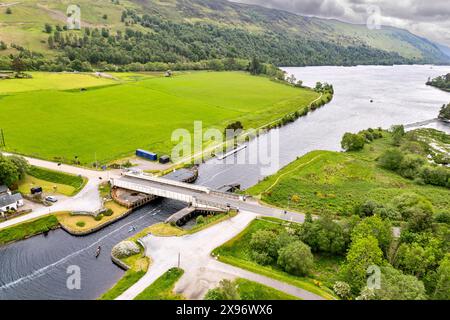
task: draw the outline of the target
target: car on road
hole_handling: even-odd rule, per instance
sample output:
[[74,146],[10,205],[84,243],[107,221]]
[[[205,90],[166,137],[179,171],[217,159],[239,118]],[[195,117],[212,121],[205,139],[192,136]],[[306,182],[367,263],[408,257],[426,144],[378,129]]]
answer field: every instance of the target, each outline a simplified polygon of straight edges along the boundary
[[49,196],[45,197],[45,200],[49,202],[55,203],[59,200],[58,199],[52,196]]

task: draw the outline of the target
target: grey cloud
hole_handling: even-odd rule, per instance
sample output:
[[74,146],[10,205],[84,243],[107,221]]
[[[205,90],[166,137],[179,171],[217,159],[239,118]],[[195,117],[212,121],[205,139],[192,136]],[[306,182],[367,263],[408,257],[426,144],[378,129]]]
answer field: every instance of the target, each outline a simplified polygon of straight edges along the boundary
[[423,36],[450,46],[450,0],[345,0],[231,0],[233,1],[260,5],[268,7],[281,9],[303,15],[316,16],[326,18],[336,18],[345,21],[355,23],[365,23],[367,16],[367,10],[369,6],[377,6],[381,14],[381,22],[384,24],[407,29],[419,35]]

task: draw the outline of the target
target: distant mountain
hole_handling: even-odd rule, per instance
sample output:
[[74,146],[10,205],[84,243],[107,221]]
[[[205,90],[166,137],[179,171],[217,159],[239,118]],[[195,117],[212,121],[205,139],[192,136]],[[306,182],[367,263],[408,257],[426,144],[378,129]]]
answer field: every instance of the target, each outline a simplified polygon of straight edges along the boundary
[[[380,64],[421,63],[450,63],[450,57],[444,53],[445,49],[423,38],[401,29],[385,27],[379,30],[370,30],[365,26],[346,23],[340,21],[306,17],[284,11],[220,0],[78,0],[84,28],[80,31],[67,31],[59,28],[65,24],[68,1],[62,0],[31,0],[24,2],[9,0],[2,6],[10,4],[10,15],[0,6],[0,40],[8,45],[8,49],[0,51],[0,55],[5,56],[26,49],[42,54],[39,67],[67,63],[57,56],[81,63],[127,65],[133,63],[163,62],[170,63],[229,58],[251,58],[255,56],[265,61],[284,66]],[[44,33],[44,26],[47,22],[51,27]]]
[[436,43],[436,45],[440,50],[442,52],[448,57],[450,58],[450,47],[440,44]]

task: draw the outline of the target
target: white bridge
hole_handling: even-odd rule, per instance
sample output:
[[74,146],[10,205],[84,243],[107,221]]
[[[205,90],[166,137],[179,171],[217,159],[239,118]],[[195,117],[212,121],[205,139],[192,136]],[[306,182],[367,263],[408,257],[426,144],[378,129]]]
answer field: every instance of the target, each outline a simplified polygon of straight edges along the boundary
[[195,208],[216,209],[222,210],[237,209],[265,216],[275,217],[286,220],[300,222],[304,222],[304,215],[298,213],[290,212],[262,205],[251,199],[246,200],[246,197],[235,194],[221,192],[203,186],[199,186],[158,177],[151,176],[140,173],[127,173],[123,177],[111,179],[112,186],[142,193],[189,203]]
[[[140,173],[126,173],[123,177],[111,179],[112,186],[146,194],[153,195],[160,197],[176,200],[188,203],[197,208],[215,208],[225,210],[238,208],[235,204],[236,201],[244,201],[243,196],[216,191],[209,188],[157,177],[150,176]],[[229,202],[234,202],[234,205]]]

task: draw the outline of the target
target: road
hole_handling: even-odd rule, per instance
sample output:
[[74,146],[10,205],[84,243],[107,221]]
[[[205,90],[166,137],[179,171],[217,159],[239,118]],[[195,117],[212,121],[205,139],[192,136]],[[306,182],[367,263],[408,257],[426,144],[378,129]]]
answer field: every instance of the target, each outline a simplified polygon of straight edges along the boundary
[[249,223],[259,215],[244,211],[238,215],[226,221],[194,234],[181,237],[156,237],[150,234],[141,240],[146,248],[146,255],[151,258],[152,264],[147,274],[120,296],[117,300],[132,300],[141,292],[172,267],[178,266],[178,261],[180,257],[180,266],[185,272],[176,285],[175,292],[183,295],[188,299],[201,299],[208,290],[217,286],[222,279],[246,278],[274,288],[305,300],[323,300],[323,298],[312,293],[276,280],[219,262],[211,256],[211,252],[217,247],[236,236],[247,227]]
[[118,179],[127,183],[129,183],[129,188],[132,188],[136,183],[137,185],[136,191],[142,192],[146,187],[150,190],[155,188],[163,191],[170,197],[174,196],[173,199],[178,200],[176,195],[182,195],[190,197],[194,197],[202,204],[207,204],[212,207],[217,206],[225,207],[229,205],[242,211],[245,211],[260,215],[279,218],[284,220],[302,223],[305,217],[304,214],[293,212],[288,212],[281,209],[275,208],[261,204],[256,200],[249,198],[248,200],[244,201],[234,197],[212,193],[207,193],[201,190],[194,189],[195,186],[190,186],[189,184],[173,185],[163,183],[156,181],[152,181],[132,176],[125,176]]
[[[97,171],[63,164],[58,167],[58,164],[53,162],[26,157],[23,157],[32,165],[42,167],[53,170],[76,175],[80,175],[88,179],[86,186],[76,195],[73,197],[61,197],[57,203],[50,207],[42,207],[35,209],[32,213],[17,217],[0,223],[0,229],[4,228],[30,220],[38,218],[51,213],[66,211],[85,211],[92,212],[101,208],[102,204],[98,191],[98,187],[101,182],[106,181],[113,177],[120,177],[120,170],[108,171]],[[9,153],[3,153],[5,155],[10,155]]]

